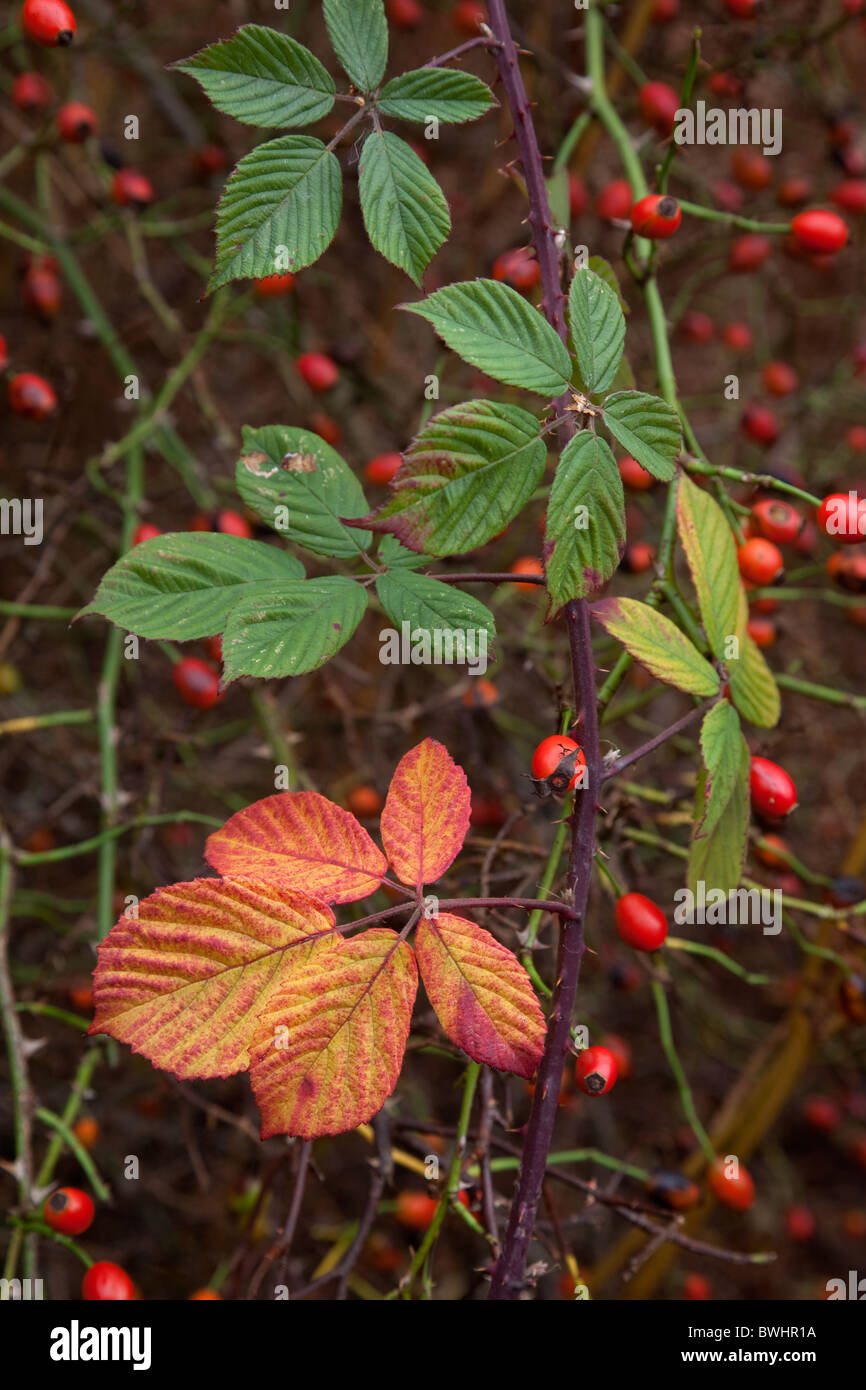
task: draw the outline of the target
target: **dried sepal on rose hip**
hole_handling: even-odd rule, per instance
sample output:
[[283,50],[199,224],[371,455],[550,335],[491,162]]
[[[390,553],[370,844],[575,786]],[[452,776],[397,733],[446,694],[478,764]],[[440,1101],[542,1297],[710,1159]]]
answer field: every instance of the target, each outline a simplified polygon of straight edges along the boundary
[[575,1080],[582,1091],[592,1097],[598,1097],[605,1094],[611,1090],[617,1080],[617,1064],[613,1052],[602,1045],[596,1045],[583,1050],[578,1057],[575,1068]]
[[536,795],[543,799],[553,796],[560,798],[565,796],[567,792],[584,783],[586,766],[583,750],[573,739],[564,735],[554,735],[543,740],[536,748],[532,758],[532,778]]

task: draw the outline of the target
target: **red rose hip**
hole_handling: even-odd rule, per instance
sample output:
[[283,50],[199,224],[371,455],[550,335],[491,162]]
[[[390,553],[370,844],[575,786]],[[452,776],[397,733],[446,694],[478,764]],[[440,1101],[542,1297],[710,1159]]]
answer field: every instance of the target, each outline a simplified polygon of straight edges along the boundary
[[797,793],[795,784],[787,772],[777,764],[765,758],[755,756],[750,759],[750,793],[752,806],[759,814],[769,819],[778,820],[788,815],[797,804]]
[[667,919],[659,906],[646,896],[636,892],[628,892],[618,900],[615,909],[615,921],[618,935],[622,941],[635,949],[651,952],[660,948],[664,943],[668,930]]
[[598,1045],[586,1049],[579,1054],[575,1068],[575,1080],[582,1091],[592,1097],[598,1097],[610,1091],[617,1080],[617,1064],[613,1053],[606,1047]]

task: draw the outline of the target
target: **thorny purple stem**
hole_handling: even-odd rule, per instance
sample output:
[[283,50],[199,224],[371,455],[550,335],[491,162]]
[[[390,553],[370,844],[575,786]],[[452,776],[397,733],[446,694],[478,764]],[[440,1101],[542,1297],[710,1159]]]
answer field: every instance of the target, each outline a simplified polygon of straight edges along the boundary
[[[582,600],[572,600],[566,608],[576,706],[583,709],[583,744],[587,769],[585,789],[576,793],[567,892],[573,903],[574,917],[563,920],[560,937],[557,974],[548,1031],[525,1135],[521,1165],[501,1253],[494,1268],[489,1296],[490,1300],[515,1300],[520,1294],[555,1124],[562,1075],[568,1050],[584,943],[584,923],[595,843],[596,792],[600,784],[601,769],[596,690],[588,604]],[[543,286],[545,315],[564,342],[567,336],[557,247],[544,178],[542,160],[503,0],[489,0],[490,27],[499,45],[495,53],[507,105],[512,117],[527,190],[529,215]],[[574,432],[574,422],[566,418],[558,433],[563,446]]]
[[660,732],[638,748],[611,763],[603,773],[602,780],[605,781],[618,775],[628,767],[659,747],[709,710],[714,702],[712,699],[694,707],[677,721]]

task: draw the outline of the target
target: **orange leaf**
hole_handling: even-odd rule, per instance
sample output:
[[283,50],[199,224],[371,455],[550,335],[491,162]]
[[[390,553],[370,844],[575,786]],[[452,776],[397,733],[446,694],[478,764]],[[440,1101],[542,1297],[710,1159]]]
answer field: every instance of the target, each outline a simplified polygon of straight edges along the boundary
[[420,971],[429,999],[446,1034],[473,1060],[527,1078],[533,1076],[542,1055],[545,1035],[545,1021],[528,976],[514,954],[478,925],[453,915],[443,914],[431,921],[422,918],[415,932],[415,947]]
[[384,848],[401,882],[417,887],[435,882],[451,864],[461,848],[468,829],[471,797],[465,773],[452,759],[442,744],[428,738],[404,755],[394,773],[381,818],[381,831]]
[[335,949],[311,956],[300,969],[292,971],[260,1016],[252,1051],[251,1082],[262,1116],[262,1139],[283,1132],[306,1139],[340,1133],[372,1118],[395,1088],[403,1058],[417,986],[417,969],[412,949],[391,930],[371,929],[349,940],[340,938]]
[[324,902],[343,903],[363,898],[376,890],[387,866],[384,856],[354,816],[315,792],[282,793],[267,797],[233,815],[222,828],[207,839],[206,859],[220,874],[290,882],[292,887]]
[[98,965],[94,975],[95,1016],[88,1032],[108,1034],[181,1078],[229,1076],[249,1066],[249,1045],[256,1028],[256,1017],[286,974],[316,954],[330,955],[338,944],[333,914],[328,907],[278,885],[249,879],[242,881],[198,879],[159,889],[139,905],[137,918],[121,917],[98,949]]

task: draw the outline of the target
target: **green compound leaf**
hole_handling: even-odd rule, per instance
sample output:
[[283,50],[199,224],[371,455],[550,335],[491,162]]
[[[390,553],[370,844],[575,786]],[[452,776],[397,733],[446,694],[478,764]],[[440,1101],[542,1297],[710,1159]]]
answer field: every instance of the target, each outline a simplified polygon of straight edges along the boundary
[[571,362],[566,347],[546,319],[512,288],[494,280],[479,279],[444,287],[417,304],[406,304],[401,307],[428,320],[447,345],[472,365],[498,380],[533,391],[550,398],[563,394],[567,390],[571,374]]
[[711,833],[735,789],[743,742],[743,736],[738,715],[728,700],[721,700],[708,711],[703,720],[700,738],[704,766],[706,770],[703,791],[704,799],[700,817],[696,822],[692,838]]
[[248,595],[254,596],[276,582],[303,579],[303,567],[295,557],[261,542],[218,533],[179,533],[160,536],[134,546],[104,575],[94,599],[80,614],[99,613],[117,625],[146,639],[189,640],[222,633],[228,612]]
[[260,144],[240,161],[228,180],[217,215],[217,246],[215,268],[208,286],[209,292],[237,278],[262,278],[278,271],[295,271],[313,263],[329,246],[338,225],[342,195],[341,171],[338,160],[319,140],[309,136],[285,136]]
[[744,632],[739,635],[739,658],[729,660],[728,669],[732,699],[742,716],[758,727],[771,728],[777,724],[781,713],[781,699],[779,689],[763,654],[749,635]]
[[388,132],[373,132],[367,137],[362,150],[359,175],[360,200],[365,227],[372,245],[388,260],[402,269],[418,284],[427,265],[448,236],[451,224],[447,203],[440,187],[420,158],[405,141]]
[[547,449],[539,437],[537,418],[515,406],[480,400],[449,407],[430,420],[405,453],[403,465],[391,484],[391,497],[371,516],[360,522],[372,530],[391,532],[410,548],[431,555],[454,555],[478,548],[504,528],[523,507],[543,477]]
[[680,421],[675,411],[660,398],[634,391],[624,391],[608,396],[604,402],[604,423],[611,434],[640,464],[661,481],[670,481],[674,474],[674,462],[681,449],[682,437]]
[[704,696],[716,695],[721,685],[718,674],[686,637],[672,622],[643,603],[629,598],[606,598],[593,605],[592,614],[610,634],[620,641],[629,653],[659,679],[689,693]]
[[543,553],[550,603],[549,616],[554,615],[568,600],[585,597],[598,590],[615,572],[624,551],[626,535],[623,487],[615,459],[607,443],[588,431],[581,431],[568,442],[558,464],[547,507]]
[[432,563],[432,557],[424,554],[420,554],[408,549],[402,545],[395,535],[386,533],[382,537],[377,554],[377,559],[390,570],[402,568],[416,569]]
[[704,629],[713,655],[722,660],[727,660],[729,639],[739,633],[738,610],[740,582],[735,543],[731,528],[720,506],[710,495],[698,487],[683,473],[679,478],[677,502],[677,525],[698,599]]
[[334,50],[342,66],[354,85],[362,92],[367,93],[378,87],[384,73],[388,54],[388,32],[383,0],[324,0],[323,7],[325,20]]
[[211,45],[172,67],[195,78],[216,108],[247,124],[272,128],[306,125],[326,115],[334,104],[334,82],[318,59],[303,45],[271,28],[250,23],[238,30],[232,39]]
[[243,429],[243,451],[236,467],[236,487],[247,506],[282,535],[319,554],[343,558],[354,557],[371,546],[370,532],[347,528],[342,519],[363,516],[369,508],[358,479],[338,453],[319,436],[297,427],[277,425]]
[[[402,642],[403,624],[407,624],[406,637],[411,645],[430,643],[434,634],[439,633],[456,664],[471,664],[480,659],[486,661],[495,640],[495,620],[493,614],[479,601],[456,587],[406,569],[400,569],[377,577],[376,591]],[[380,634],[380,641],[394,644],[394,637]],[[433,656],[425,653],[424,664],[435,659],[435,647]],[[380,656],[383,661],[387,659],[387,645]]]
[[367,605],[366,590],[352,580],[340,575],[311,580],[298,580],[264,586],[237,604],[229,615],[222,644],[224,679],[227,683],[243,675],[250,675],[265,679],[298,675],[317,669],[345,645],[360,623]]
[[[715,759],[722,757],[722,750],[714,745],[722,724],[714,730],[708,743],[701,735],[704,754],[715,760],[712,768],[708,765],[699,780],[696,820],[702,822],[691,843],[687,874],[687,885],[693,894],[698,894],[701,882],[706,893],[716,889],[726,894],[737,888],[741,876],[746,845],[749,817],[749,750],[737,722],[736,731],[730,723],[725,738],[724,756],[730,760],[723,783],[718,781],[722,769]],[[721,703],[710,714],[721,708]]]
[[622,357],[625,335],[625,321],[618,296],[603,278],[586,266],[575,270],[569,290],[569,320],[580,376],[589,395],[600,394],[609,389],[615,377]]
[[379,109],[386,115],[411,121],[424,122],[433,117],[444,123],[460,123],[476,119],[497,103],[484,82],[468,73],[442,68],[425,68],[406,72],[388,82],[382,91],[379,100]]

